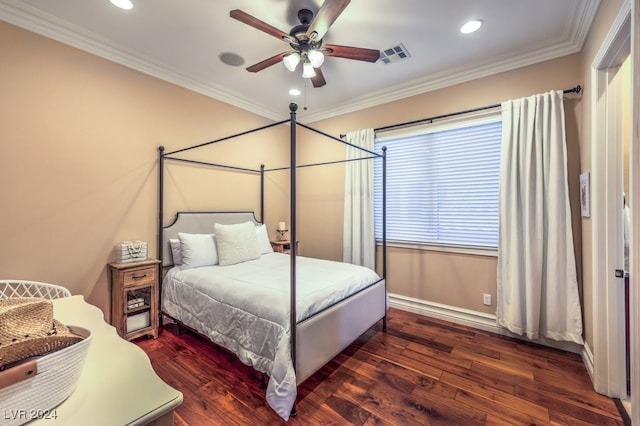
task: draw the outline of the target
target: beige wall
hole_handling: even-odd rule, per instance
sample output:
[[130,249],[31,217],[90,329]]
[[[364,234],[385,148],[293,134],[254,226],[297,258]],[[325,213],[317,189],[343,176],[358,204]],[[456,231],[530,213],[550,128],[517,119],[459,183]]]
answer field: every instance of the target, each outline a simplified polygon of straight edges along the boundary
[[[106,263],[113,260],[113,245],[128,239],[148,240],[151,257],[155,257],[157,220],[157,146],[164,145],[169,150],[215,139],[268,123],[265,119],[4,23],[0,22],[0,50],[3,64],[0,68],[0,183],[0,279],[14,278],[59,283],[100,307],[108,317],[109,297]],[[187,172],[185,167],[173,164],[167,170],[167,220],[179,209],[259,209],[259,178],[235,173],[222,176],[200,170]],[[229,158],[241,165],[259,169],[259,164],[251,164],[244,154],[250,150],[269,166],[283,165],[284,147],[266,143],[264,137],[252,136],[238,143],[214,149],[210,159]],[[270,228],[275,230],[278,220],[288,217],[288,184],[276,175],[267,177],[267,192],[274,204],[266,219]]]
[[[581,53],[435,91],[399,101],[315,123],[314,126],[334,135],[368,127],[378,127],[492,104],[554,89],[562,89],[581,84],[584,91],[580,99],[565,99],[570,200],[572,209],[573,230],[579,280],[583,302],[586,341],[590,342],[593,326],[591,269],[591,232],[589,220],[580,217],[578,186],[580,173],[590,170],[591,158],[590,126],[591,120],[590,65],[623,4],[623,0],[607,0],[601,4],[592,28]],[[388,251],[389,291],[402,295],[486,313],[495,313],[495,306],[487,307],[482,304],[482,293],[489,293],[496,297],[496,258],[393,248]],[[342,190],[331,193],[330,187],[340,188],[344,179],[344,169],[335,165],[330,175],[314,169],[304,181],[308,192],[322,191],[324,205],[301,205],[301,235],[312,236],[311,240],[322,237],[329,243],[308,249],[312,255],[341,259]],[[340,147],[315,148],[311,154],[329,156],[327,149],[335,156],[345,156]],[[316,222],[337,229],[336,233],[326,233],[326,227],[317,227]]]
[[[579,55],[573,55],[563,58],[424,94],[313,124],[313,126],[334,135],[362,128],[376,127],[494,104],[502,101],[557,89],[569,88],[583,82],[580,78]],[[495,305],[483,306],[483,293],[490,293],[496,301],[496,257],[454,254],[431,251],[391,248],[388,253],[388,284],[390,292],[423,300],[486,313],[495,313]],[[329,175],[323,170],[305,171],[302,180],[308,193],[323,192],[322,203],[299,205],[302,238],[314,241],[321,237],[329,242],[317,247],[304,246],[311,255],[341,259],[342,219],[344,176],[343,167],[333,166]],[[582,100],[567,100],[565,103],[569,157],[570,186],[574,220],[579,220],[578,189],[579,162],[580,154],[577,138]],[[337,145],[323,146],[313,145],[312,155],[344,157],[344,148]],[[576,232],[576,245],[580,245],[580,233]],[[328,234],[326,229],[336,229]]]
[[[155,254],[157,185],[157,145],[165,145],[168,150],[222,137],[267,123],[266,119],[0,22],[0,49],[3,53],[0,81],[3,99],[0,105],[0,168],[2,211],[0,218],[0,276],[61,283],[108,312],[108,288],[105,264],[113,259],[113,245],[127,239],[149,240],[151,254]],[[591,328],[590,229],[586,220],[579,218],[578,173],[590,169],[590,64],[623,1],[609,0],[602,2],[584,52],[311,124],[333,135],[363,128],[382,126],[497,103],[505,100],[582,84],[586,90],[580,100],[566,100],[570,190],[574,223],[574,230],[580,280],[583,284],[587,338]],[[492,314],[496,308],[482,305],[482,293],[496,294],[496,258],[393,248],[389,249],[389,289],[393,293]],[[343,165],[305,168],[298,172],[299,233],[303,255],[342,259]],[[253,176],[206,171],[173,164],[167,168],[167,218],[179,209],[258,209],[258,188]],[[286,164],[288,147],[272,140],[288,140],[288,129],[273,129],[274,135],[252,135],[238,143],[222,144],[206,150],[205,159],[251,167],[255,157],[270,167]],[[273,230],[279,220],[288,220],[288,177],[286,171],[267,174],[267,224]],[[344,146],[303,130],[299,130],[300,164],[344,158]]]

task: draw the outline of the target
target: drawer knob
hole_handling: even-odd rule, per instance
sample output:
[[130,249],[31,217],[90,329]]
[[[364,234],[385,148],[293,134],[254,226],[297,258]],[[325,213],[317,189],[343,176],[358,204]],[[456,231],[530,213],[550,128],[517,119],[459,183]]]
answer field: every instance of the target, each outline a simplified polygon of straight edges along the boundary
[[139,280],[144,278],[148,275],[146,274],[142,274],[144,275],[135,275],[131,277],[135,280]]

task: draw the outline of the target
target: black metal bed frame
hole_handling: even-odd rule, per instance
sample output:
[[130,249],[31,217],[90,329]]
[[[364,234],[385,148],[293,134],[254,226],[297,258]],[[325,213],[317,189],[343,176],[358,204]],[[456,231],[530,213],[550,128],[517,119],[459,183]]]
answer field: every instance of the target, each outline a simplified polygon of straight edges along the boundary
[[[382,194],[382,278],[386,289],[387,261],[386,226],[386,147],[382,147],[382,154],[368,150],[298,122],[296,118],[297,104],[289,103],[290,117],[291,118],[207,142],[168,152],[161,145],[158,149],[159,186],[158,201],[158,239],[157,254],[162,268],[163,260],[164,198],[164,169],[166,160],[233,170],[260,175],[260,222],[264,222],[264,178],[265,172],[290,170],[290,223],[291,241],[297,241],[296,227],[297,215],[296,195],[297,181],[295,170],[301,168],[381,158],[383,163],[382,170],[383,189]],[[290,166],[268,169],[262,163],[259,170],[180,158],[173,155],[210,145],[271,128],[286,123],[290,123]],[[297,125],[325,137],[355,148],[369,155],[361,158],[332,161],[300,165],[296,164]],[[291,250],[290,257],[290,300],[291,356],[294,369],[296,368],[296,257],[296,250]],[[160,324],[162,324],[162,284],[160,284],[159,297],[159,308]],[[387,330],[387,319],[386,314],[383,318],[383,330]]]

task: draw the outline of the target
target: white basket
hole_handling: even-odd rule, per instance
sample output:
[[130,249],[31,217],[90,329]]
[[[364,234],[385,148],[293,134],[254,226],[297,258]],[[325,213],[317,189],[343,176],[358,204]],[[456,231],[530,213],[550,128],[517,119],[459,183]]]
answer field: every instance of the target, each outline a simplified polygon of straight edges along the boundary
[[[45,356],[36,359],[37,373],[29,377],[0,389],[0,410],[4,415],[0,416],[0,425],[5,426],[20,425],[38,418],[50,418],[54,413],[55,407],[61,403],[71,395],[75,388],[78,380],[91,342],[92,336],[89,330],[75,326],[67,326],[71,332],[84,337],[81,341]],[[0,379],[4,375],[12,374],[12,370],[20,366],[10,368],[0,373]],[[22,377],[27,377],[26,372]]]
[[4,299],[18,297],[39,297],[47,299],[54,299],[68,297],[72,296],[69,290],[61,286],[42,282],[19,280],[0,280],[0,299]]
[[125,241],[115,247],[116,263],[124,263],[131,262],[142,261],[147,259],[147,241]]

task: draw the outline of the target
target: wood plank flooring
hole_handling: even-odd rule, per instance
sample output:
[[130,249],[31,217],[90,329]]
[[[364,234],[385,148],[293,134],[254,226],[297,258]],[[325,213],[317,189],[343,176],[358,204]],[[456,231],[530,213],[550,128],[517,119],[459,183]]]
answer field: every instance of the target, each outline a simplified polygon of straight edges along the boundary
[[[290,425],[415,425],[624,425],[613,400],[595,392],[580,356],[391,308],[388,314],[388,332],[382,332],[380,324],[371,329],[298,388],[297,415],[289,420]],[[158,375],[184,394],[184,402],[176,410],[175,425],[269,425],[286,424],[266,403],[263,390],[259,388],[260,374],[240,362],[233,354],[191,333],[176,336],[174,325],[168,325],[156,340],[144,339],[135,341],[149,356]]]

